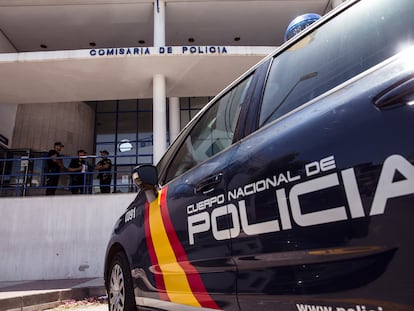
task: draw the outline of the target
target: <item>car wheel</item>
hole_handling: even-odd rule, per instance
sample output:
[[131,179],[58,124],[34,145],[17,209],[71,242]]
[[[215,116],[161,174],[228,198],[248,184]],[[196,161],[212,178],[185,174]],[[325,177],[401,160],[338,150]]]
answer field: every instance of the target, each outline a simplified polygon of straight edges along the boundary
[[128,262],[126,257],[124,253],[120,252],[114,256],[110,266],[110,271],[108,283],[108,299],[109,311],[137,311],[135,302],[131,276]]

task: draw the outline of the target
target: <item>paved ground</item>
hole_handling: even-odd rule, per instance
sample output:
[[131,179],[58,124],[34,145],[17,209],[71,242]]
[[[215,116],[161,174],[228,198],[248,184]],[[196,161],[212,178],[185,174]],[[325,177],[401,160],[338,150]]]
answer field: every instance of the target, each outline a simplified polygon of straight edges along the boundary
[[108,311],[108,304],[101,301],[88,299],[83,299],[85,300],[72,300],[66,301],[60,305],[54,308],[44,310],[47,311],[66,311],[64,310],[71,311]]
[[[52,309],[62,305],[63,302],[71,301],[81,301],[89,297],[93,297],[100,301],[106,299],[106,293],[104,287],[104,282],[102,278],[97,278],[93,279],[75,279],[53,280],[26,281],[12,282],[0,282],[0,311],[4,311],[8,310],[15,311],[35,311]],[[94,309],[89,309],[89,307],[96,307],[98,311],[107,310],[106,305],[99,305],[98,303],[94,306],[89,306],[84,310],[95,311]],[[85,309],[76,309],[80,311]]]
[[71,307],[63,306],[62,308],[62,306],[52,309],[48,309],[44,311],[60,311],[64,310],[73,311],[106,311],[108,310],[108,306],[106,305],[100,304],[102,305],[83,306],[69,306]]

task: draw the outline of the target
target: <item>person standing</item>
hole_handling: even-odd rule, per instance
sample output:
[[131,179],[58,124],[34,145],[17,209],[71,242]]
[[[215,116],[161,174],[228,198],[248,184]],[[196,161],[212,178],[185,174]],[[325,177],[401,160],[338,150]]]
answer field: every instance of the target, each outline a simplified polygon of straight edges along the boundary
[[61,170],[66,170],[62,160],[60,157],[60,153],[64,145],[60,142],[54,142],[54,149],[51,149],[48,153],[49,160],[48,158],[46,165],[46,195],[55,195],[59,180]]
[[84,149],[78,150],[78,158],[72,159],[69,165],[68,171],[72,173],[70,174],[71,184],[71,190],[72,194],[82,194],[85,192],[86,182],[86,175],[88,171],[86,159],[87,159],[87,152]]
[[108,158],[109,152],[105,150],[100,151],[100,152],[102,159],[96,164],[95,169],[99,171],[99,173],[97,177],[99,179],[100,185],[100,189],[101,193],[110,193],[110,187],[112,176],[111,171],[112,167],[112,163],[110,159]]

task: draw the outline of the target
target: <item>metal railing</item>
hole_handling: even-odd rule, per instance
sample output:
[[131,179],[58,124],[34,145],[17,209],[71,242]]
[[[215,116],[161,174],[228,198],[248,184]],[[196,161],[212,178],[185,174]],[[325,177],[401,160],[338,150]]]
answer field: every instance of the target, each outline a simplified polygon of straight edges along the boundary
[[[72,172],[68,170],[69,164],[72,159],[78,159],[78,157],[59,157],[63,162],[66,169],[61,169],[59,173],[47,172],[47,161],[51,158],[47,157],[34,157],[21,156],[13,158],[0,159],[0,197],[17,197],[32,196],[53,195],[86,194],[98,194],[105,192],[105,188],[101,188],[100,181],[98,178],[100,171],[95,170],[95,166],[101,157],[89,156],[83,159],[87,167],[81,172]],[[129,156],[118,155],[120,156],[108,156],[112,163],[112,167],[111,171],[101,173],[110,174],[111,178],[109,185],[109,193],[130,192],[138,192],[131,179],[131,174],[135,166],[142,163],[135,163],[125,164],[126,160],[120,158],[132,158]],[[55,177],[58,181],[57,186],[51,185],[47,180]],[[152,155],[139,155],[145,159],[152,158]],[[76,183],[73,181],[78,178]]]

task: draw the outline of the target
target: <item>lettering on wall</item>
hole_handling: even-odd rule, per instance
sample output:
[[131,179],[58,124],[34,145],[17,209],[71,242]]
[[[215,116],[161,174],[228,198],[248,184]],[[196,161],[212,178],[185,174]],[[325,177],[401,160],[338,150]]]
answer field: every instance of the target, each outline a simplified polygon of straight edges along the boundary
[[224,46],[164,46],[162,47],[133,47],[111,48],[91,49],[89,52],[90,56],[94,57],[105,56],[116,56],[149,55],[166,55],[171,54],[180,55],[205,55],[228,54],[228,47]]

